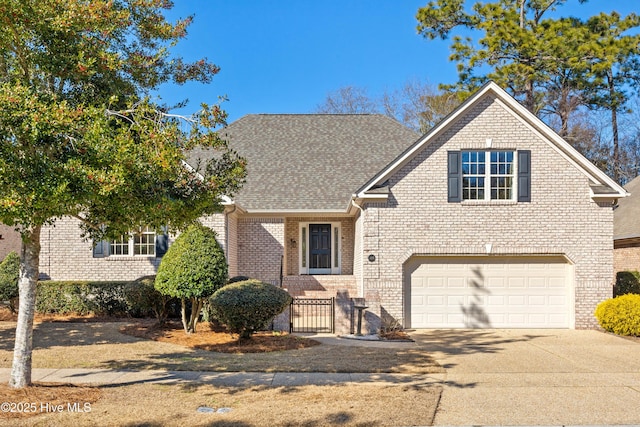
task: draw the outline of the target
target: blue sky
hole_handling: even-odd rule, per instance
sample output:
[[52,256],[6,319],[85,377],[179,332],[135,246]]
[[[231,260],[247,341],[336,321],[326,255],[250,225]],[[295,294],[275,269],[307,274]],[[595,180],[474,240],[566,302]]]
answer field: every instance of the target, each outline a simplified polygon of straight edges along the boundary
[[[195,20],[186,39],[176,46],[174,52],[188,60],[194,60],[205,57],[222,68],[210,84],[165,85],[158,90],[162,100],[170,104],[189,98],[189,105],[178,112],[185,114],[196,111],[201,102],[214,103],[224,94],[229,98],[222,106],[229,114],[229,123],[249,113],[310,113],[323,101],[328,93],[348,85],[364,87],[374,96],[399,88],[410,79],[419,79],[435,84],[455,82],[457,76],[454,64],[448,61],[450,41],[430,41],[417,35],[415,15],[418,9],[427,4],[426,0],[175,0],[175,7],[168,15],[170,19],[195,14]],[[592,0],[581,6],[577,0],[569,0],[558,12],[582,17],[615,10],[625,15],[631,12],[640,12],[640,0]]]

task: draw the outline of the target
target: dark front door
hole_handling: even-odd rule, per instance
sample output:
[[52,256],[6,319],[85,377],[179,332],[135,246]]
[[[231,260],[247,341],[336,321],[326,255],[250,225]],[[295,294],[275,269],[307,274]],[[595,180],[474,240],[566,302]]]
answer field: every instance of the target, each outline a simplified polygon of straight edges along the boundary
[[309,224],[309,238],[310,242],[309,247],[310,269],[309,274],[331,274],[331,224]]

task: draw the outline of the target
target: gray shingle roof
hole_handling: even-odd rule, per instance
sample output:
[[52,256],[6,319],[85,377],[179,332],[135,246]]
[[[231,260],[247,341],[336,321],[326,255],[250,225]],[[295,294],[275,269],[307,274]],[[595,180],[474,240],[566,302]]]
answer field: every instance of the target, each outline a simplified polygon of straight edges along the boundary
[[[222,131],[233,149],[247,159],[247,181],[241,191],[233,199],[246,210],[346,210],[352,194],[415,141],[420,136],[396,121],[383,115],[283,114],[246,115]],[[195,165],[199,159],[206,161],[212,155],[210,150],[197,149],[188,154],[188,162]]]
[[640,175],[623,187],[630,193],[629,197],[619,199],[618,204],[614,211],[614,240],[621,239],[640,237]]

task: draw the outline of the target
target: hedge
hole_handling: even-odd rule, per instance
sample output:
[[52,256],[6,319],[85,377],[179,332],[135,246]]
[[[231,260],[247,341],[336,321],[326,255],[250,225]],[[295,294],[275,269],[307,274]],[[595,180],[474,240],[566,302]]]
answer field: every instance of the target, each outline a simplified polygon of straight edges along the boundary
[[153,288],[152,279],[145,277],[132,282],[127,281],[40,281],[37,286],[36,311],[40,313],[73,314],[89,314],[138,317],[156,316],[160,320],[166,319],[168,307],[170,301],[162,296]]

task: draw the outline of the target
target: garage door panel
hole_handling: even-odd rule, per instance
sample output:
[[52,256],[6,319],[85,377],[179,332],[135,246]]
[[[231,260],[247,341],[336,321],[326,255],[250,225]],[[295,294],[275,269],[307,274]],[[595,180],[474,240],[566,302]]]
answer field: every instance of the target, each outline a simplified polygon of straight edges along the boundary
[[526,296],[522,295],[510,295],[508,298],[508,305],[513,306],[525,306],[526,304]]
[[528,304],[531,306],[542,306],[546,304],[548,299],[544,296],[529,296],[528,299]]
[[524,327],[569,327],[571,283],[571,267],[559,257],[425,257],[415,260],[421,264],[415,266],[410,276],[411,310],[411,327]]
[[563,306],[567,305],[568,300],[565,296],[561,296],[551,295],[548,299],[548,304],[552,306]]
[[548,287],[551,288],[564,288],[565,286],[565,282],[564,278],[560,277],[551,277],[553,278],[549,278],[549,283]]

